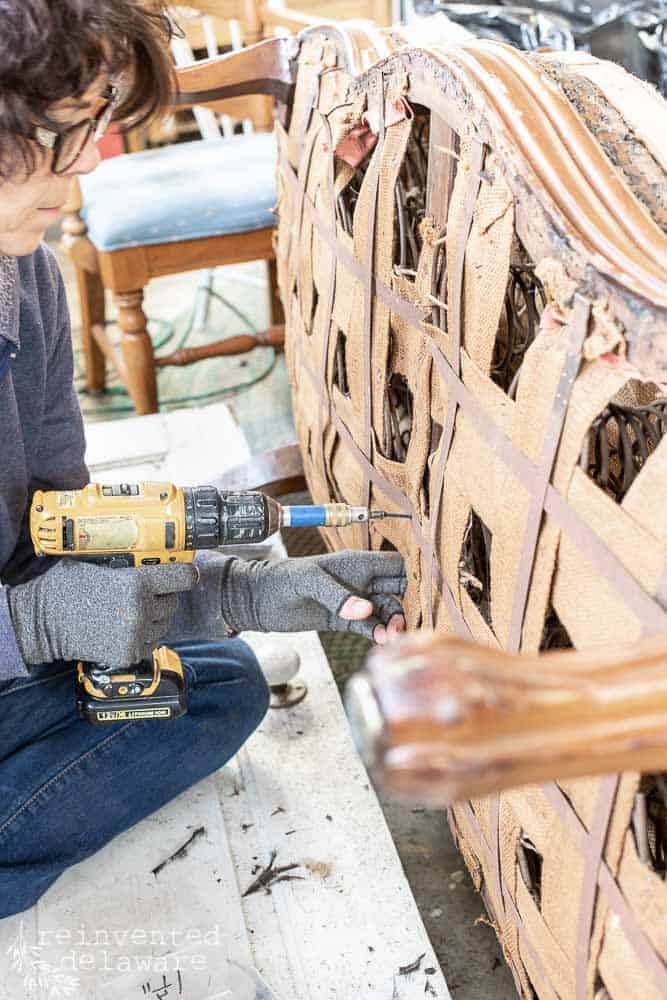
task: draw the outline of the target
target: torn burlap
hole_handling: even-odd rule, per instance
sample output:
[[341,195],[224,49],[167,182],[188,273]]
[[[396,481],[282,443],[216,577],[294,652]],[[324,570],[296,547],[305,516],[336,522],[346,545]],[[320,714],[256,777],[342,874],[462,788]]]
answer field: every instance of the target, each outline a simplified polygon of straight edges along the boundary
[[[299,440],[313,500],[332,498],[409,513],[413,517],[327,533],[332,547],[396,548],[404,555],[409,583],[405,603],[409,627],[429,626],[514,652],[614,643],[667,629],[667,447],[664,440],[643,457],[625,496],[617,497],[590,472],[596,422],[609,406],[640,407],[654,402],[660,390],[624,360],[639,331],[665,331],[664,309],[620,294],[599,261],[567,228],[567,207],[552,202],[523,160],[511,128],[486,108],[486,97],[463,69],[472,57],[467,46],[458,66],[455,47],[420,55],[403,51],[355,81],[347,74],[347,50],[314,31],[301,53],[289,135],[278,129],[279,171],[278,275],[287,317],[286,349]],[[475,884],[483,896],[522,996],[543,998],[667,996],[667,894],[661,873],[639,859],[632,817],[635,799],[648,778],[629,774],[520,789],[453,807],[449,822]],[[542,53],[546,94],[561,71],[595,82],[615,109],[660,169],[666,167],[656,118],[667,124],[665,105],[654,93],[645,97],[653,118],[635,103],[645,92],[621,70],[586,56]],[[604,446],[619,449],[619,430],[611,424]],[[430,139],[430,109],[437,108],[437,137]],[[618,476],[621,461],[613,452],[609,468]],[[418,99],[411,103],[412,74],[418,83]],[[620,179],[635,197],[630,177]]]

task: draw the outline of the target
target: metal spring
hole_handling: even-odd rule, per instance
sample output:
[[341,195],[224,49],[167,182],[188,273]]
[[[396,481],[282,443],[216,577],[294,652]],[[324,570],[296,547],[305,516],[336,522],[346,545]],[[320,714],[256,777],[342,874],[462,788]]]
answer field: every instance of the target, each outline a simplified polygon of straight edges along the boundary
[[625,406],[611,402],[592,423],[585,441],[580,458],[580,465],[594,481],[617,502],[621,502],[648,458],[661,441],[667,426],[667,397],[661,397],[646,405],[640,406]]
[[491,626],[490,587],[490,559],[492,536],[490,531],[475,512],[471,510],[465,530],[459,564],[459,582],[468,594],[487,624]]
[[338,219],[344,231],[351,236],[353,235],[353,219],[355,210],[366,167],[359,169],[349,183],[339,195],[337,199]]
[[541,904],[542,857],[529,837],[522,832],[516,846],[516,857],[523,880],[526,886],[539,909]]
[[[447,313],[447,224],[439,230],[435,243],[436,250],[433,259],[430,300],[433,306],[431,317],[431,323],[446,332],[448,328]],[[447,187],[448,192],[446,205],[440,206],[445,218],[448,214],[451,195],[454,187],[458,170],[460,147],[460,138],[457,132],[450,137],[451,148],[437,147],[441,155],[450,158],[449,168],[450,172]]]
[[397,462],[405,462],[411,437],[413,418],[413,407],[412,394],[404,377],[395,372],[390,377],[385,390],[383,417],[383,451],[384,457]]
[[339,329],[336,343],[334,359],[333,382],[344,396],[350,396],[350,391],[347,372],[346,361],[346,337]]
[[445,225],[439,232],[436,241],[437,249],[433,259],[431,279],[431,289],[430,300],[433,305],[431,316],[431,323],[446,332],[448,328],[447,317],[447,247],[446,242],[447,226]]
[[420,225],[426,214],[426,188],[428,161],[429,118],[424,116],[415,119],[411,134],[395,187],[395,193],[397,220],[397,238],[395,248],[394,264],[399,273],[409,273],[416,274],[423,242],[420,231]]
[[[397,267],[416,271],[422,242],[418,227],[425,214],[426,183],[428,159],[428,117],[416,118],[395,188],[399,235],[397,243],[398,255]],[[349,235],[353,236],[353,219],[361,188],[371,158],[369,155],[359,166],[351,179],[337,198],[338,219],[344,231]]]
[[544,623],[540,647],[540,651],[572,648],[573,644],[567,631],[553,607],[551,607]]
[[663,774],[649,774],[642,776],[640,788],[635,797],[631,823],[640,862],[651,868],[664,882],[667,870],[667,776]]
[[515,397],[519,371],[527,349],[534,340],[538,329],[542,311],[546,304],[546,296],[542,283],[534,272],[534,265],[530,263],[510,264],[510,272],[506,289],[504,303],[506,324],[503,332],[505,336],[497,336],[495,341],[490,374],[493,381],[513,398]]

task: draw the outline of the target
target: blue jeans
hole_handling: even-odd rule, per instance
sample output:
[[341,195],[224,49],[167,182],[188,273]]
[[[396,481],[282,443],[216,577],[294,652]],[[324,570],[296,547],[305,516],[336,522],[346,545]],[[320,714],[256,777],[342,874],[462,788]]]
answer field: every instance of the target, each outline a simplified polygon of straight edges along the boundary
[[194,641],[169,644],[180,653],[188,683],[188,713],[173,721],[149,720],[94,726],[78,718],[75,705],[76,664],[61,661],[32,667],[30,677],[0,683],[0,919],[30,908],[63,871],[93,854],[118,835],[221,766],[233,756],[262,720],[269,704],[269,689],[252,650],[238,638],[215,642]]

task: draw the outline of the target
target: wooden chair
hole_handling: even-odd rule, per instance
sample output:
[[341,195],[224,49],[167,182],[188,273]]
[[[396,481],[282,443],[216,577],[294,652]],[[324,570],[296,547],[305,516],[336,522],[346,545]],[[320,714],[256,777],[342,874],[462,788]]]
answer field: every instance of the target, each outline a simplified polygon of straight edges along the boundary
[[[281,345],[283,314],[277,291],[275,261],[272,247],[275,155],[271,112],[267,113],[267,96],[248,97],[232,85],[229,100],[197,103],[211,108],[209,114],[227,114],[239,119],[258,118],[258,130],[213,142],[209,124],[208,139],[128,154],[103,162],[97,170],[74,185],[65,213],[63,242],[75,266],[81,305],[82,335],[88,392],[99,393],[105,389],[105,359],[117,369],[139,415],[158,411],[156,367],[189,364],[205,358],[246,352],[258,344]],[[145,285],[156,276],[262,259],[268,263],[271,326],[265,332],[234,337],[201,347],[185,348],[161,358],[155,358],[142,305]],[[252,0],[197,0],[198,11],[205,17],[230,20],[254,43],[261,34],[261,25]],[[113,345],[105,332],[105,289],[112,291],[118,310],[120,348]],[[216,60],[205,60],[197,74],[198,90],[207,91],[207,71]],[[202,38],[207,42],[207,27],[203,27]]]
[[392,18],[392,0],[298,0],[298,10],[294,10],[283,0],[266,0],[261,6],[260,18],[264,37],[283,31],[297,32],[307,27],[313,26],[323,21],[343,21],[349,19],[367,19],[380,26],[390,25]]

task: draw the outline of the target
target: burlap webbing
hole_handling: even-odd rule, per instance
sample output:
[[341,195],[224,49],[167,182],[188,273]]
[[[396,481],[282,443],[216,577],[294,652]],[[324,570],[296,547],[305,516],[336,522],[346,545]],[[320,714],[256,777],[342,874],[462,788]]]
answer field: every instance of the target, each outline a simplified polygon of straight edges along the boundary
[[291,119],[287,152],[290,162],[296,164],[300,161],[304,139],[310,123],[312,112],[318,101],[320,74],[323,68],[323,59],[325,42],[316,36],[311,36],[301,47],[299,55],[299,70],[292,107]]
[[587,334],[590,311],[590,302],[582,297],[577,297],[573,308],[565,355],[538,462],[539,478],[532,494],[524,532],[517,574],[513,590],[514,595],[506,647],[511,652],[517,652],[521,645],[521,635],[528,593],[534,564],[537,541],[543,513],[546,490],[551,479],[556,454],[560,441],[562,429],[574,382],[580,366],[583,344]]
[[[598,879],[599,888],[606,898],[612,912],[611,922],[612,926],[621,927],[633,950],[643,964],[645,973],[648,973],[648,982],[645,976],[641,976],[642,990],[646,989],[649,996],[651,987],[657,987],[660,992],[655,996],[667,996],[667,970],[638,924],[637,917],[626,901],[606,862],[602,861],[599,866]],[[587,840],[588,835],[586,829],[556,784],[550,784],[543,787],[544,793],[562,823],[564,830],[570,837],[582,854],[586,854]],[[632,990],[624,994],[619,992],[619,996],[632,996]]]
[[[339,532],[336,547],[390,541],[406,554],[411,583],[407,601],[410,624],[431,616],[434,625],[502,647],[522,636],[522,648],[539,649],[545,617],[552,604],[574,641],[591,643],[595,616],[615,636],[665,630],[665,518],[660,503],[665,447],[652,454],[622,504],[615,504],[579,468],[579,454],[592,420],[620,393],[634,391],[623,373],[586,361],[573,381],[566,375],[577,363],[583,321],[572,307],[577,281],[548,283],[558,313],[549,313],[522,365],[515,401],[488,378],[512,230],[506,151],[477,145],[477,176],[470,168],[472,151],[464,136],[449,211],[447,235],[447,331],[431,325],[428,296],[442,219],[423,222],[424,245],[415,280],[392,273],[390,197],[401,157],[397,126],[388,126],[373,170],[367,170],[354,218],[354,239],[349,238],[335,218],[335,199],[351,178],[350,168],[331,159],[339,134],[360,118],[359,92],[352,112],[338,77],[329,94],[320,73],[316,108],[303,129],[302,149],[307,150],[312,128],[319,128],[307,172],[280,141],[280,211],[301,211],[299,253],[312,252],[312,265],[299,272],[317,303],[310,332],[304,328],[309,306],[289,289],[288,351],[300,442],[311,451],[305,465],[316,500],[337,491],[346,499],[414,512],[413,522],[377,525],[368,539]],[[607,781],[565,782],[569,799],[554,785],[456,806],[449,814],[465,860],[488,901],[519,989],[529,996],[531,983],[540,997],[590,997],[598,972],[614,996],[632,996],[631,970],[646,981],[645,995],[665,995],[664,944],[626,899],[624,882],[637,874],[628,827],[636,776],[624,775],[618,787]],[[384,459],[378,421],[388,363],[406,376],[417,401],[407,464]],[[459,579],[461,543],[471,509],[491,530],[491,622],[485,621]],[[517,872],[516,843],[521,831],[542,851],[543,867],[540,908]],[[332,384],[337,331],[364,350],[348,349],[349,397]],[[278,247],[284,254],[290,226],[281,219]],[[593,304],[589,333],[599,331],[600,304]],[[340,122],[332,105],[334,89],[343,109]],[[525,600],[516,594],[519,574],[524,573]],[[436,446],[428,430],[443,427]],[[619,969],[619,955],[628,956],[626,970]],[[641,898],[628,880],[628,896]],[[287,275],[289,262],[280,262],[280,274]],[[428,497],[423,472],[429,471]]]
[[[489,870],[494,867],[496,854],[491,848],[489,841],[480,828],[476,816],[469,803],[462,803],[450,810],[456,827],[460,830],[466,843],[474,846],[478,852],[478,863],[482,868],[485,897],[491,913],[496,915],[496,925],[506,958],[521,988],[522,993],[529,994],[528,983],[519,958],[519,946],[523,947],[528,954],[536,972],[533,982],[541,987],[540,994],[546,997],[556,997],[557,995],[547,976],[537,947],[526,932],[524,921],[510,892],[505,895],[506,912],[502,925],[497,922],[498,905],[493,899],[492,882],[488,879]],[[496,796],[490,803],[492,811]]]
[[[447,273],[448,293],[448,329],[452,341],[450,362],[453,374],[458,377],[460,370],[460,353],[462,334],[462,300],[466,242],[469,234],[479,187],[481,180],[479,174],[484,161],[485,150],[480,142],[462,144],[460,157],[461,165],[455,180],[449,208],[447,234],[447,255],[450,262]],[[453,437],[458,399],[452,394],[448,399],[447,409],[438,455],[435,461],[435,474],[433,483],[432,522],[437,528],[446,465]],[[430,563],[429,574],[429,586],[432,587],[434,576],[434,547],[432,542],[427,559]],[[456,232],[460,238],[454,242]]]
[[499,170],[495,156],[487,154],[484,165],[484,176],[475,205],[472,224],[466,246],[463,287],[464,342],[467,353],[480,369],[489,374],[495,341],[503,309],[514,227],[513,197]]
[[[378,118],[378,139],[360,189],[353,227],[353,252],[362,269],[362,282],[354,286],[353,301],[348,338],[348,378],[352,397],[360,401],[355,411],[360,414],[361,428],[355,429],[360,438],[363,455],[370,460],[372,443],[372,394],[364,388],[371,384],[371,341],[373,314],[372,276],[376,234],[375,223],[384,140],[384,85],[382,73],[377,72],[372,75],[368,98],[369,108]],[[370,480],[365,468],[362,472],[362,487],[358,501],[366,506],[370,499]],[[365,523],[361,528],[361,542],[364,548],[369,548],[369,527]]]
[[[617,878],[623,845],[626,837],[630,832],[628,828],[628,818],[631,814],[640,776],[634,773],[627,772],[620,775],[617,785],[614,806],[609,822],[603,855],[605,864],[610,872]],[[598,872],[598,893],[595,906],[589,952],[588,975],[588,989],[592,993],[596,980],[601,946],[604,938],[606,923],[610,911],[607,896],[599,890],[600,875]],[[583,823],[587,830],[592,826],[592,816],[596,803],[597,779],[583,779],[577,782],[560,783],[559,787],[568,797],[578,815],[586,815],[590,810],[583,804],[581,810],[575,805],[575,801],[581,803],[585,797],[590,804],[591,818]]]
[[[592,421],[625,383],[627,376],[593,365],[584,365],[572,389],[552,479],[553,487],[563,493],[567,493],[573,472],[578,463],[585,437]],[[553,576],[561,533],[551,518],[547,517],[539,538],[524,625],[522,649],[538,650],[552,587]],[[529,382],[542,366],[542,356],[545,349],[549,351],[550,345],[549,338],[539,339],[529,354],[529,363],[524,378]],[[533,434],[532,423],[527,423],[527,434]]]
[[577,1000],[585,1000],[589,987],[588,976],[589,952],[599,871],[618,784],[618,776],[614,775],[602,778],[598,784],[595,814],[589,830],[590,853],[586,858],[583,873],[577,928],[576,969],[576,992]]

